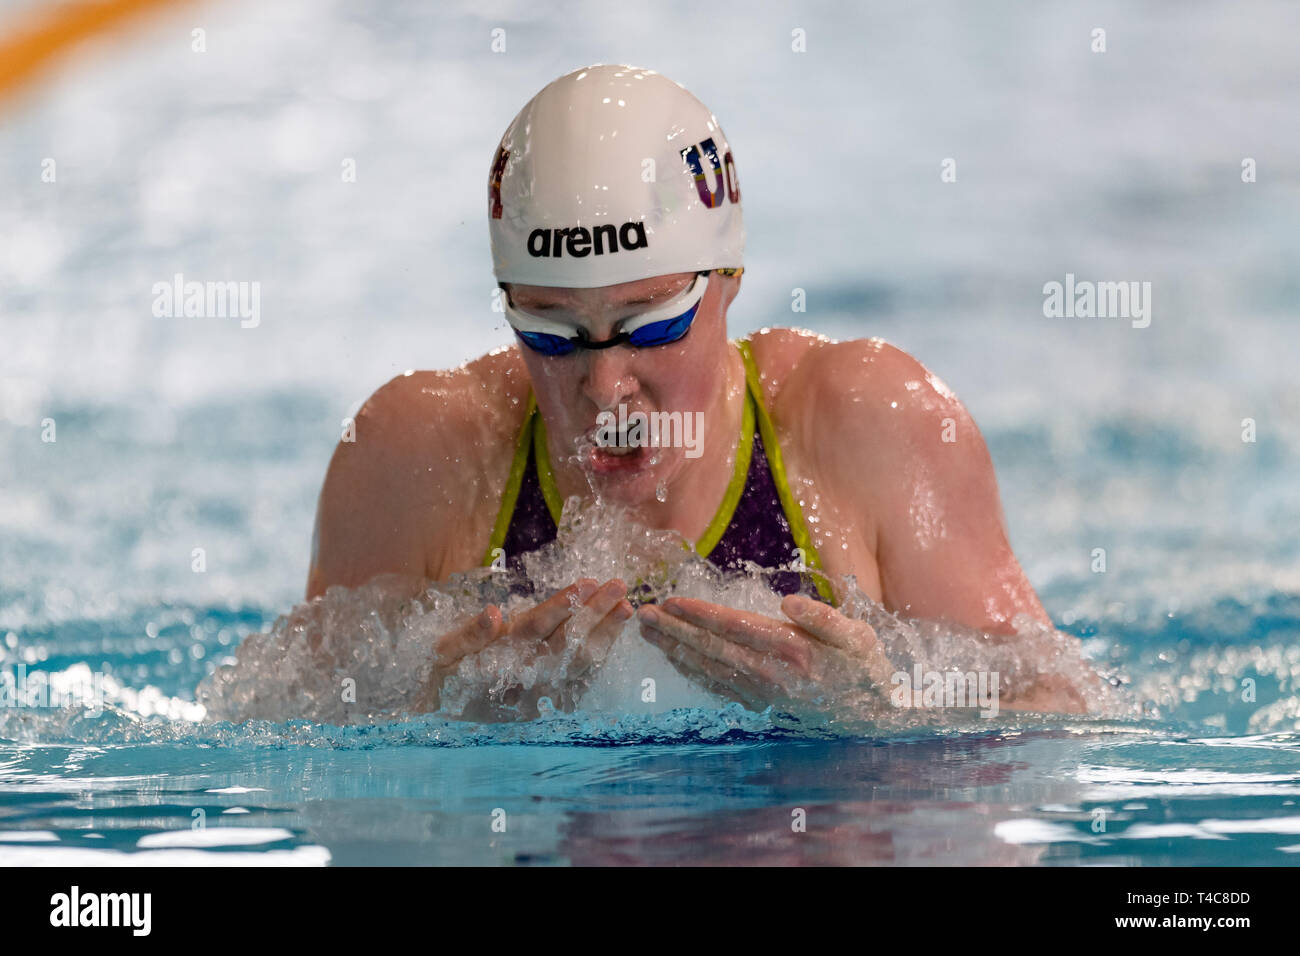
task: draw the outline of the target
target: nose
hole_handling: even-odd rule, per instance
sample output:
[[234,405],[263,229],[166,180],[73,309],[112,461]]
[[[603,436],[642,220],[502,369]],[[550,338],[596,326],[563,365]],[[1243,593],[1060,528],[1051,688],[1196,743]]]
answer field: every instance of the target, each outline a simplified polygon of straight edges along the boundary
[[582,360],[586,365],[581,387],[583,394],[600,410],[616,410],[620,403],[630,404],[639,387],[631,365],[633,351],[623,343],[612,348],[585,351]]

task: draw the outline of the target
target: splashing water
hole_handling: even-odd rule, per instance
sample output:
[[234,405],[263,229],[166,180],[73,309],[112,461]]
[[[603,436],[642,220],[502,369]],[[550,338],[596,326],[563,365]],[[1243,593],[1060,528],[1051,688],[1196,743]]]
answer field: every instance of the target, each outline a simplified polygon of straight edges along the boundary
[[[741,572],[723,572],[698,556],[678,533],[642,528],[617,506],[599,505],[582,510],[576,497],[567,501],[556,541],[522,557],[521,570],[476,569],[414,593],[399,578],[383,577],[357,589],[334,588],[279,620],[270,632],[251,636],[240,646],[235,665],[217,671],[197,692],[211,716],[233,721],[306,719],[338,725],[398,718],[411,713],[437,662],[431,649],[437,638],[494,603],[509,617],[582,577],[631,581],[638,603],[675,596],[695,598],[784,620],[779,597],[762,580],[763,569],[752,563]],[[1135,711],[1119,704],[1109,684],[1099,679],[1080,654],[1077,640],[1047,627],[1022,626],[1018,641],[1008,642],[936,624],[910,622],[884,610],[847,579],[842,612],[871,625],[898,671],[997,673],[1006,687],[1051,676],[1081,690],[1092,713],[1114,716]],[[581,607],[566,629],[563,652],[542,656],[504,639],[461,661],[442,688],[440,716],[463,717],[482,699],[513,720],[538,716],[508,702],[533,689],[573,684],[587,632],[596,623],[593,612]],[[583,683],[575,705],[585,713],[654,714],[681,708],[717,708],[725,701],[681,676],[662,653],[641,638],[636,620],[628,621],[589,685]],[[810,707],[797,715],[810,725],[862,730],[934,725],[936,719],[918,709],[889,708],[881,693],[847,671],[844,680],[834,671],[825,686],[802,688]]]

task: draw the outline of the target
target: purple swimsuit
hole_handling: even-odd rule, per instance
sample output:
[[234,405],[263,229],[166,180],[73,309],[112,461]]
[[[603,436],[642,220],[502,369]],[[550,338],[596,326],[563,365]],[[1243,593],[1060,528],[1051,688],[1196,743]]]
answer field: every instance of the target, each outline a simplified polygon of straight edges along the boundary
[[[706,558],[722,569],[737,569],[747,560],[766,568],[789,565],[795,556],[795,544],[790,525],[784,512],[764,448],[760,431],[756,426],[753,437],[753,448],[743,493],[721,538]],[[527,461],[518,496],[503,545],[508,564],[514,565],[520,554],[534,550],[555,539],[557,531],[541,489],[533,447],[530,441]],[[764,574],[770,588],[780,594],[801,593],[818,600],[825,600],[811,575],[789,570],[775,570]]]

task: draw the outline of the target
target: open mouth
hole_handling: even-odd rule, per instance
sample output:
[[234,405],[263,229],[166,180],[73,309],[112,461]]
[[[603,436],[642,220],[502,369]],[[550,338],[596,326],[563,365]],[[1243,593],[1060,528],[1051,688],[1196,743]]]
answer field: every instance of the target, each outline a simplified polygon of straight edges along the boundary
[[601,436],[596,436],[589,457],[593,470],[603,474],[641,470],[649,462],[651,453],[654,449],[642,442],[633,442],[627,428]]
[[592,449],[590,460],[594,471],[602,474],[615,472],[638,471],[648,462],[650,449],[643,446],[638,447],[597,447]]

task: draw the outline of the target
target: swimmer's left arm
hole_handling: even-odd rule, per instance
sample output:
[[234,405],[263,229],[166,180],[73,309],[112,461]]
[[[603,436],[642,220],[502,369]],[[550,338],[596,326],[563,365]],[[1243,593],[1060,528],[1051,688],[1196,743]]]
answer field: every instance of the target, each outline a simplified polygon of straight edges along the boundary
[[[823,351],[820,381],[840,384],[820,391],[827,434],[843,436],[827,457],[844,493],[871,523],[884,607],[911,618],[949,623],[1013,641],[1020,623],[1053,625],[1011,548],[1005,526],[994,467],[982,435],[966,408],[947,386],[910,355],[876,340],[839,343]],[[1087,709],[1080,691],[1057,676],[1033,675],[1008,708],[1077,712]]]
[[[1017,617],[1050,626],[1050,621],[1010,547],[1005,530],[992,463],[976,425],[955,395],[911,357],[877,340],[828,344],[809,357],[818,364],[807,376],[806,421],[817,422],[813,445],[804,455],[837,500],[862,517],[861,536],[875,542],[883,604],[909,617],[941,621],[1013,639]],[[871,627],[825,605],[791,596],[781,602],[788,622],[697,601],[676,598],[640,612],[643,635],[666,653],[678,669],[724,696],[757,707],[784,699],[856,699],[865,705],[881,704],[895,673]],[[1077,690],[1051,678],[1036,681],[1003,705],[1008,709],[1076,711],[1087,709]]]
[[947,386],[910,355],[876,340],[858,340],[826,346],[817,356],[819,392],[814,396],[822,438],[815,452],[825,478],[837,485],[836,493],[870,524],[884,606],[908,617],[942,621],[992,634],[1013,635],[1018,615],[1043,624],[1051,623],[1011,548],[1006,531],[993,464],[980,431],[964,406]]

